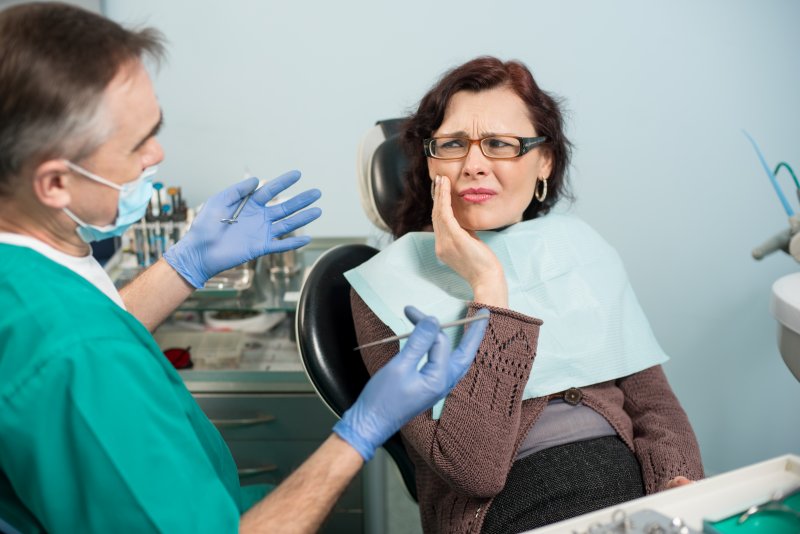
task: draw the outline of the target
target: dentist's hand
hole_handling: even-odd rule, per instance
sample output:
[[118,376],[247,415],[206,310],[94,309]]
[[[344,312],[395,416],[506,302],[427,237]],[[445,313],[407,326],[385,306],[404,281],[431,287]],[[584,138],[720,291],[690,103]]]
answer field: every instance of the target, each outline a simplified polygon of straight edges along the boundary
[[508,293],[507,284],[502,265],[492,250],[477,237],[475,231],[462,228],[455,216],[452,206],[451,191],[452,187],[450,179],[446,176],[436,176],[433,200],[432,221],[435,237],[435,249],[437,257],[452,269],[468,283],[473,291],[474,302],[508,308]]
[[300,171],[290,171],[267,183],[250,197],[239,215],[237,222],[232,224],[222,223],[221,219],[230,218],[243,198],[257,187],[258,178],[249,178],[211,197],[198,214],[187,233],[181,240],[166,251],[164,258],[186,281],[196,288],[200,288],[214,275],[266,254],[300,248],[312,239],[308,236],[295,236],[279,239],[321,216],[321,210],[315,207],[303,210],[321,197],[318,189],[311,189],[278,204],[266,206],[268,201],[298,181],[300,177]]
[[[466,330],[457,348],[451,352],[449,339],[440,331],[438,322],[433,316],[426,316],[411,305],[405,308],[406,315],[416,326],[403,349],[371,378],[353,406],[345,412],[341,420],[332,429],[359,452],[366,462],[371,459],[376,449],[412,418],[432,406],[449,392],[464,375],[471,365],[484,334],[488,320],[488,310],[480,309],[478,315],[486,315],[487,319],[474,322]],[[418,363],[427,352],[428,360],[422,368],[417,370]]]

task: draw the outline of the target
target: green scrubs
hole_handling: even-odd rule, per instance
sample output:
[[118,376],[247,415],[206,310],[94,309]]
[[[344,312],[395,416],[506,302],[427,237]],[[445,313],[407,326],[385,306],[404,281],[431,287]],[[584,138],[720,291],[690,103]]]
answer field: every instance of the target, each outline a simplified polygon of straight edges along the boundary
[[235,463],[223,439],[195,402],[178,375],[142,324],[79,275],[28,248],[0,244],[0,517],[24,532],[97,532],[236,533],[242,508],[240,488]]

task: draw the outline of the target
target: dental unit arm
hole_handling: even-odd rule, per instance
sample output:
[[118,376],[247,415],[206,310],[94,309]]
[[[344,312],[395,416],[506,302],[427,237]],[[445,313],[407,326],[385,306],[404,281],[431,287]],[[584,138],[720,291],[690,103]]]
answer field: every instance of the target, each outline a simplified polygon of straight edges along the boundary
[[790,255],[797,261],[800,262],[800,235],[797,234],[800,229],[800,221],[796,215],[789,218],[789,227],[774,235],[756,247],[752,249],[751,253],[754,259],[759,260],[776,251],[781,250]]
[[800,216],[795,213],[779,186],[776,177],[781,168],[785,168],[791,175],[795,183],[798,200],[800,203],[800,183],[791,167],[785,162],[780,163],[772,171],[754,139],[747,132],[743,132],[755,150],[760,162],[768,177],[788,217],[789,227],[774,235],[753,249],[751,253],[754,259],[759,260],[778,250],[782,250],[793,257],[796,261],[800,262]]

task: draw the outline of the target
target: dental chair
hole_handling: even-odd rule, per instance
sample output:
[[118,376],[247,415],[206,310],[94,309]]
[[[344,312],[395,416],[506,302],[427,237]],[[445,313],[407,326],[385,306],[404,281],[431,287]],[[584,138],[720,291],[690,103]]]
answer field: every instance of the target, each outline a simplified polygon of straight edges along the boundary
[[370,221],[380,230],[389,232],[389,222],[393,219],[398,200],[403,192],[403,175],[408,166],[408,162],[402,150],[400,142],[400,129],[405,119],[397,118],[379,121],[363,138],[358,151],[358,182],[362,207]]
[[[350,286],[342,274],[365,262],[378,252],[376,248],[360,244],[347,244],[335,247],[322,254],[310,269],[301,291],[295,321],[296,334],[300,355],[307,374],[318,394],[329,408],[339,417],[354,403],[370,376],[358,353],[353,350],[358,344],[350,306]],[[394,119],[387,121],[381,121],[364,137],[359,150],[359,182],[362,204],[370,221],[382,230],[387,231],[396,200],[402,192],[401,178],[406,164],[399,145],[398,131],[402,119]],[[383,446],[395,462],[411,497],[417,501],[414,466],[407,454],[399,433],[390,438]]]

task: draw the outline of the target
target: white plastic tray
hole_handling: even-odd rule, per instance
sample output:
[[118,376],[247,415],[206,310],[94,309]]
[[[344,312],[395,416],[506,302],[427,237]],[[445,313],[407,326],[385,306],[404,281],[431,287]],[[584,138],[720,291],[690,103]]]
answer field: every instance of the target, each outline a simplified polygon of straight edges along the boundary
[[586,531],[590,525],[608,523],[614,511],[620,509],[629,515],[639,510],[650,509],[671,517],[681,517],[688,527],[702,532],[704,519],[716,521],[744,511],[751,506],[768,501],[776,491],[786,493],[800,486],[800,456],[789,454],[705,479],[686,486],[658,493],[574,518],[529,531],[536,534],[560,534]]

